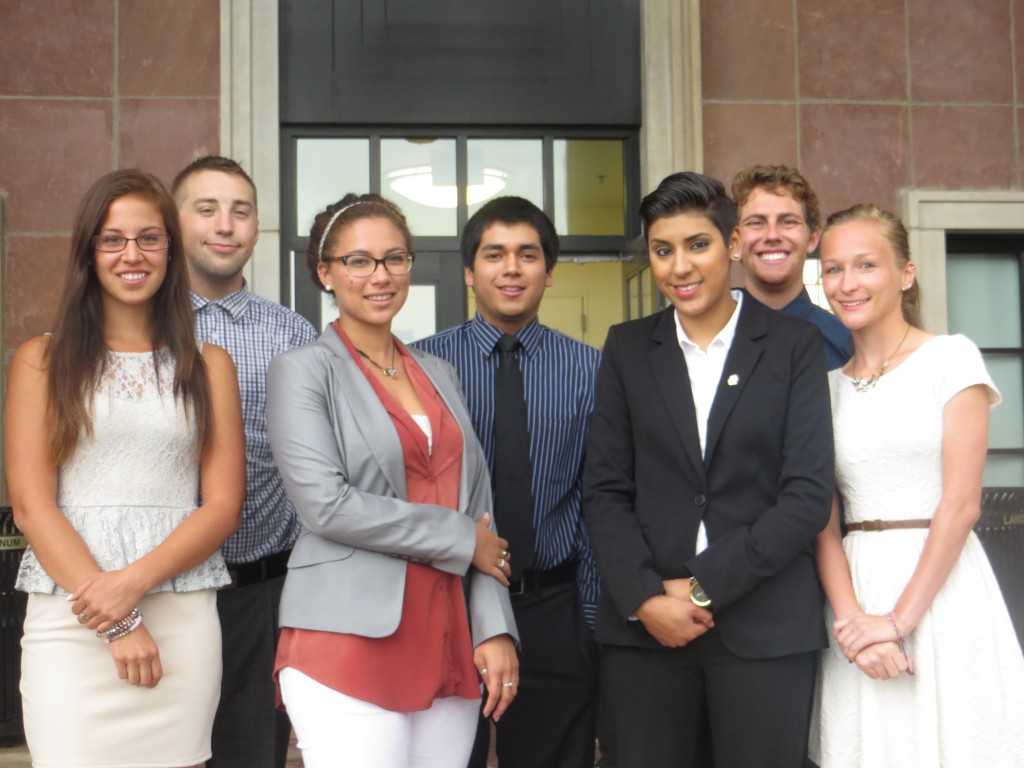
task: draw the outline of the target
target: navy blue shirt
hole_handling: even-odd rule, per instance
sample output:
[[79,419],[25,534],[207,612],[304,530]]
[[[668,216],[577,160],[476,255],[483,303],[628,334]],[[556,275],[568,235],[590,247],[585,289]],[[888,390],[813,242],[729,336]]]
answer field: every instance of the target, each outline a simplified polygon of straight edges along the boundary
[[[597,350],[545,326],[534,320],[515,334],[523,346],[519,356],[526,398],[534,504],[533,519],[537,570],[547,570],[570,560],[577,561],[577,580],[583,612],[591,626],[595,618],[599,584],[588,533],[581,517],[581,477],[594,401],[594,386],[601,355]],[[495,345],[503,332],[483,320],[478,312],[473,319],[411,345],[450,362],[458,373],[474,426],[493,474],[494,449],[493,428],[494,408],[494,380],[499,358]],[[495,520],[500,533],[501,520]]]
[[829,370],[841,367],[853,356],[853,344],[849,330],[831,313],[812,302],[805,287],[787,306],[778,311],[815,324],[820,330],[823,337],[827,368]]

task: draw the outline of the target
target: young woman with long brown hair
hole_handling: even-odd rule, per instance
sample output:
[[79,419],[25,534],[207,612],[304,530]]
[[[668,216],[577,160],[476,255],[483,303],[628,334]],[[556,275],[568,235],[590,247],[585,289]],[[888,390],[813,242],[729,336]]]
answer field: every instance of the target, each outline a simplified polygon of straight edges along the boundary
[[85,194],[75,219],[66,281],[53,332],[24,342],[12,360],[6,409],[7,478],[15,520],[29,541],[16,586],[30,593],[23,640],[22,689],[26,737],[36,765],[186,766],[210,757],[210,731],[219,693],[221,656],[214,590],[230,581],[217,547],[236,527],[244,491],[244,443],[237,383],[231,358],[218,346],[196,346],[175,203],[157,179],[140,171],[126,170],[103,175]]

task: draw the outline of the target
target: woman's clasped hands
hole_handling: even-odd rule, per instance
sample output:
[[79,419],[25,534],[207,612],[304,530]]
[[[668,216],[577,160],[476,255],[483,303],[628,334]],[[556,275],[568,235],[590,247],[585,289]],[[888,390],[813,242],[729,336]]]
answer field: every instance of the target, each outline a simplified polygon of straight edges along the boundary
[[913,675],[913,663],[906,654],[903,645],[903,638],[896,627],[895,621],[888,616],[860,612],[848,616],[833,623],[833,633],[844,655],[871,678],[885,680],[892,679],[903,673]]
[[107,639],[118,677],[130,684],[152,688],[158,684],[163,674],[158,647],[142,621],[141,613],[137,622],[130,622],[135,627],[123,632],[117,632],[115,637],[105,637],[108,631],[130,616],[147,590],[126,568],[93,574],[68,597],[73,612],[83,627],[96,632],[98,643],[101,638]]

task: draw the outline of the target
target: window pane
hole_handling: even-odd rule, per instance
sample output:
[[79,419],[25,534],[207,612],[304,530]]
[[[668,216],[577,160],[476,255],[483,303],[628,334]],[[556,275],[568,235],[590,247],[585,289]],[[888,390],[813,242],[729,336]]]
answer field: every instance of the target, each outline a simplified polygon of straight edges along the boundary
[[319,292],[320,302],[320,319],[319,323],[314,323],[314,325],[319,327],[322,332],[327,329],[327,326],[339,317],[338,309],[333,295],[323,291]]
[[821,282],[821,264],[818,258],[808,257],[805,262],[803,272],[803,281],[806,289],[813,303],[827,311],[832,312],[831,308],[824,293]]
[[947,284],[949,329],[951,333],[963,333],[981,347],[1021,347],[1021,311],[1019,269],[1017,259],[1011,255],[974,253],[966,254],[949,253],[947,260]]
[[656,288],[653,276],[649,268],[645,268],[642,272],[642,280],[643,292],[641,301],[642,309],[642,315],[646,316],[651,314],[658,310],[661,297],[660,293]]
[[469,217],[473,215],[489,199],[498,195],[515,195],[528,199],[543,210],[543,150],[542,141],[538,139],[522,140],[506,140],[472,139],[467,141],[468,168],[468,187],[467,196]]
[[641,296],[643,277],[643,272],[639,272],[630,277],[627,282],[628,300],[628,319],[639,319],[642,315]]
[[623,142],[618,140],[557,139],[553,143],[554,165],[554,207],[556,228],[559,234],[572,235],[624,235],[625,185],[623,162]]
[[367,139],[320,138],[316,139],[298,139],[296,143],[297,159],[296,221],[298,238],[308,236],[315,215],[350,192],[361,194],[369,191],[369,143]]
[[1016,355],[1002,355],[986,354],[985,360],[988,370],[1003,398],[1002,403],[990,414],[989,448],[1024,448],[1024,376],[1022,370],[1021,358]]
[[437,331],[436,324],[436,299],[437,289],[435,285],[422,284],[410,286],[409,293],[406,303],[394,319],[392,325],[392,331],[404,344],[432,335]]
[[1006,455],[991,455],[987,457],[983,478],[983,485],[988,488],[997,487],[1010,487],[1017,488],[1024,487],[1024,456]]
[[381,139],[381,193],[402,208],[414,236],[457,236],[456,204],[457,199],[455,153],[456,143],[454,139]]

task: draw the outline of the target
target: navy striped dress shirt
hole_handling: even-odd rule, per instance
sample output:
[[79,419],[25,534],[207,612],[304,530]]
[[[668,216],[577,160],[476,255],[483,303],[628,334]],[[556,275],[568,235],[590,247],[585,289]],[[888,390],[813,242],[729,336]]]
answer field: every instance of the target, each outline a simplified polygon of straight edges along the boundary
[[[583,612],[592,626],[600,587],[586,528],[581,517],[581,477],[594,399],[594,386],[601,355],[597,350],[533,321],[516,333],[523,346],[519,359],[526,394],[534,502],[533,521],[536,538],[536,570],[550,569],[570,560],[577,560],[577,578]],[[478,314],[471,320],[411,345],[450,362],[458,373],[474,426],[493,472],[494,379],[500,355],[494,347],[503,332],[488,323]]]

